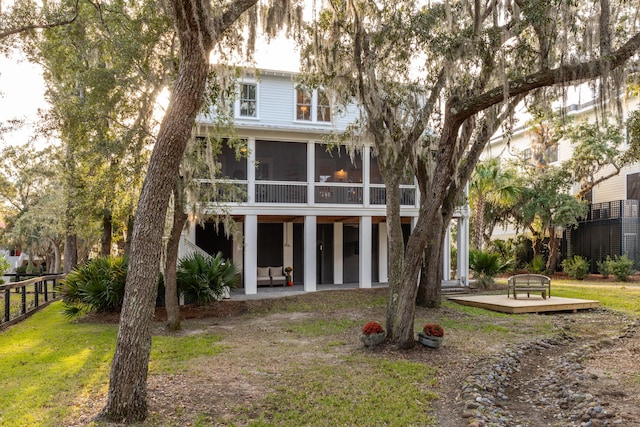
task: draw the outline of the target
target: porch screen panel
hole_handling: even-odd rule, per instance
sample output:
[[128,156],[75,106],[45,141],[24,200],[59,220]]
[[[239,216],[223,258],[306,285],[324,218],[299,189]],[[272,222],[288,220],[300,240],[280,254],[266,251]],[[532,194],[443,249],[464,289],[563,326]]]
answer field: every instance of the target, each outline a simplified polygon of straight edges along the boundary
[[221,173],[222,177],[228,179],[243,180],[247,180],[247,155],[246,142],[235,147],[231,147],[226,143],[224,144],[220,153],[218,156],[218,160],[221,166]]
[[353,161],[343,145],[338,148],[331,148],[328,152],[325,144],[315,144],[315,159],[316,163],[315,172],[315,182],[322,182],[362,183],[362,158],[360,153],[354,153]]
[[307,159],[306,155],[307,143],[285,142],[257,140],[256,143],[256,159],[257,163],[256,176],[256,180],[271,181],[286,181],[307,182]]

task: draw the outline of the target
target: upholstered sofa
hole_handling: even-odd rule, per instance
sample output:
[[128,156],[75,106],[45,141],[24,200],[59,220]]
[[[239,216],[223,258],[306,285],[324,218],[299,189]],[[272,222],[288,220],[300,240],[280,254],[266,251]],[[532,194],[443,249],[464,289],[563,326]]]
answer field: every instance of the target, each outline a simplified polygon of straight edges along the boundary
[[257,286],[267,286],[286,285],[286,275],[284,271],[283,266],[270,266],[266,267],[257,267]]

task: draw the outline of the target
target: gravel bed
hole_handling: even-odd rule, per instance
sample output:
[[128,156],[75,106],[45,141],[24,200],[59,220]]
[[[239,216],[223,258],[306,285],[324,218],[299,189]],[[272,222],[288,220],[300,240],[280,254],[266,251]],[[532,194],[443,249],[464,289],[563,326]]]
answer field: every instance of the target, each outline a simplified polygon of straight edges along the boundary
[[[467,420],[467,427],[491,426],[534,427],[545,425],[592,427],[625,425],[623,419],[611,410],[609,403],[591,394],[585,380],[595,380],[594,375],[587,372],[581,362],[596,350],[599,344],[594,343],[577,346],[573,338],[567,335],[537,340],[516,347],[510,348],[480,364],[465,380],[461,392],[461,405],[462,417]],[[623,339],[636,331],[638,324],[636,320],[619,339]]]

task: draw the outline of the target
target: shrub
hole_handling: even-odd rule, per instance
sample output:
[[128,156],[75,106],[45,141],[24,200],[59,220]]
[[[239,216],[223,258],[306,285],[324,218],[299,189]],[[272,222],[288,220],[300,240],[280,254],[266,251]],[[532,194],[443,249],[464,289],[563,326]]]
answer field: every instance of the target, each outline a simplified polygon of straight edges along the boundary
[[563,270],[571,277],[577,280],[583,280],[588,275],[589,265],[587,259],[577,255],[573,255],[575,257],[564,260],[562,263]]
[[9,270],[10,266],[10,265],[5,256],[4,255],[0,255],[0,284],[4,284],[4,279],[3,281],[2,276],[4,276],[5,272]]
[[539,274],[543,272],[545,270],[546,266],[545,260],[544,260],[543,256],[538,254],[533,258],[531,262],[526,264],[526,270],[531,273]]
[[613,261],[610,256],[607,256],[605,260],[598,261],[596,264],[599,272],[603,277],[604,278],[608,278],[612,273],[612,263]]
[[634,272],[632,268],[634,262],[625,255],[621,256],[623,257],[616,256],[614,260],[610,262],[611,271],[617,281],[626,281],[629,275],[633,274]]
[[179,260],[176,276],[178,291],[183,293],[186,302],[194,302],[199,305],[206,304],[214,300],[218,300],[222,297],[225,287],[234,288],[239,280],[239,274],[234,264],[230,260],[223,258],[222,252],[218,252],[215,257],[205,256],[199,253],[193,253],[184,257]]
[[493,285],[495,276],[500,273],[507,271],[510,265],[510,261],[504,262],[500,255],[500,254],[475,250],[471,250],[469,256],[469,264],[471,269],[476,273],[479,280],[479,286],[482,288],[488,288]]
[[63,297],[64,311],[68,316],[78,315],[84,310],[100,312],[116,312],[121,308],[124,295],[127,271],[127,261],[122,257],[103,257],[90,260],[78,266],[67,275],[65,279],[61,280],[59,291]]

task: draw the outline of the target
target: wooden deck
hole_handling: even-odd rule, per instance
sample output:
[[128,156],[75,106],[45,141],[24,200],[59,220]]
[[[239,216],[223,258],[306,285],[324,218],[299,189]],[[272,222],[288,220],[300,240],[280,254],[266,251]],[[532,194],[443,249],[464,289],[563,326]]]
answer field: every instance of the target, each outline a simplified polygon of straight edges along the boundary
[[513,314],[530,313],[575,311],[579,310],[599,307],[600,301],[557,297],[553,296],[544,300],[540,295],[531,295],[531,297],[522,296],[518,296],[518,299],[510,298],[505,294],[501,295],[450,296],[446,297],[450,300],[462,305],[484,308],[489,310]]

